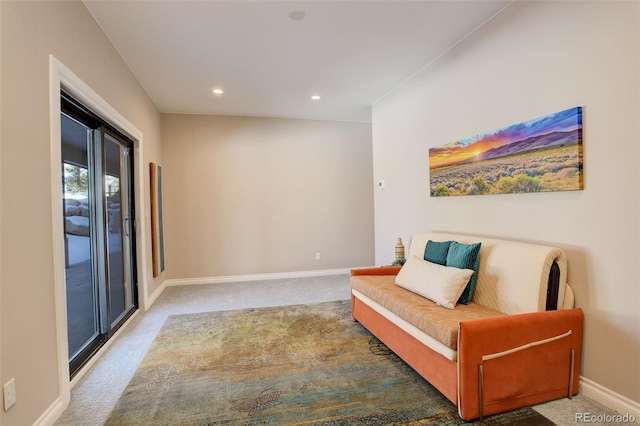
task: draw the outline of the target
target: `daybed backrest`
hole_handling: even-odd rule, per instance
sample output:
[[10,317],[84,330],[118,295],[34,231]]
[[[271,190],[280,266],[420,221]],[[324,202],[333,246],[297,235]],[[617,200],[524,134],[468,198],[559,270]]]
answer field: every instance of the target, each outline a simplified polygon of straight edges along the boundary
[[464,244],[481,243],[479,268],[473,301],[507,314],[512,314],[542,311],[546,310],[547,288],[551,266],[555,260],[559,268],[560,278],[557,308],[562,309],[565,305],[565,292],[570,292],[566,283],[567,271],[567,261],[565,253],[559,248],[519,242],[456,234],[425,232],[416,234],[411,240],[409,255],[415,255],[422,258],[428,240],[440,242],[452,240]]

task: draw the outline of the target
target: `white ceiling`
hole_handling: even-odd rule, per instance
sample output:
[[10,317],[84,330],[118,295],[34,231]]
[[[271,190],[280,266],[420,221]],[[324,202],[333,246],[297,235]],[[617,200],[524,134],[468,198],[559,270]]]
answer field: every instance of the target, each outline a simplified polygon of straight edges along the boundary
[[[373,1],[205,1],[83,0],[85,4],[162,113],[174,113],[278,117],[367,122],[371,121],[371,105],[477,28],[509,4],[512,0]],[[303,11],[305,15],[301,20],[289,19],[291,11]],[[225,90],[223,95],[214,95],[211,90],[217,86]],[[318,102],[309,99],[314,93],[322,96]]]

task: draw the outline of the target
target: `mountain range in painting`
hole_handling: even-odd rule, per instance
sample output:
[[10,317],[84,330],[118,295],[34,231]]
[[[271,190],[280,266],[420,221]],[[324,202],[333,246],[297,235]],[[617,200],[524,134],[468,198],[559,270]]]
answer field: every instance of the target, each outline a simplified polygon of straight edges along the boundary
[[531,150],[565,144],[578,143],[581,138],[581,132],[579,128],[574,130],[562,132],[558,131],[542,135],[529,137],[523,140],[507,144],[496,148],[492,148],[460,163],[468,163],[487,159],[491,159],[525,152]]

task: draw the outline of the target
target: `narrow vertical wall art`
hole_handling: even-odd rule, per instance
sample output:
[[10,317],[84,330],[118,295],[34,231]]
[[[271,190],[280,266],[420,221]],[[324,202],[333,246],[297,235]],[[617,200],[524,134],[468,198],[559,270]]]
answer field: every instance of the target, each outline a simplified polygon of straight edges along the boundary
[[151,224],[153,271],[153,276],[157,277],[165,270],[164,253],[163,226],[162,217],[162,178],[161,167],[154,163],[150,163],[151,203]]
[[582,122],[582,107],[576,107],[538,118],[429,149],[430,193],[432,197],[447,196],[497,194],[533,192],[570,191],[583,189]]

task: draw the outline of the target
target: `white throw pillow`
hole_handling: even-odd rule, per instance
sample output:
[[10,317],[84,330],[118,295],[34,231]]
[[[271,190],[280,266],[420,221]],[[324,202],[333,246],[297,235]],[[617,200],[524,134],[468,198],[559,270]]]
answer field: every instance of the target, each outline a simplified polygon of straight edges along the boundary
[[422,259],[417,256],[412,255],[403,266],[396,277],[395,284],[431,300],[439,305],[449,309],[454,309],[457,301],[464,290],[473,272],[471,269],[463,269],[435,264]]

